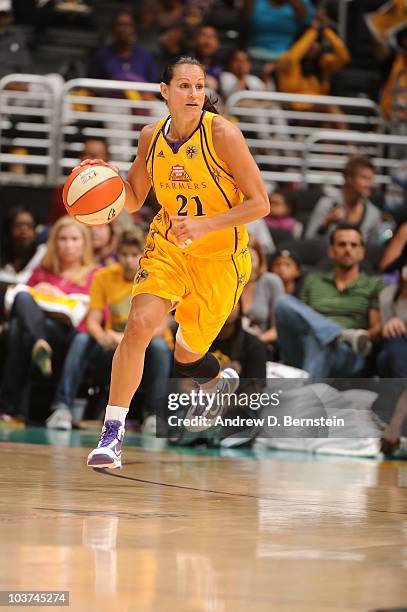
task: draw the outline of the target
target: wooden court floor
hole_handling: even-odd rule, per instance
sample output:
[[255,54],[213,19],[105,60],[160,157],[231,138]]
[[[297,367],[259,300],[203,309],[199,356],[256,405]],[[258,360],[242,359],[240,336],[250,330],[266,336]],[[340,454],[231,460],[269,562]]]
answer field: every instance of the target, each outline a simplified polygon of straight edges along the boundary
[[335,458],[318,460],[301,455],[256,457],[209,456],[165,450],[154,452],[127,446],[124,467],[121,471],[91,471],[84,466],[87,449],[33,444],[0,442],[0,590],[69,590],[71,611],[203,612],[278,611],[302,612],[359,611],[407,607],[407,462],[384,462]]

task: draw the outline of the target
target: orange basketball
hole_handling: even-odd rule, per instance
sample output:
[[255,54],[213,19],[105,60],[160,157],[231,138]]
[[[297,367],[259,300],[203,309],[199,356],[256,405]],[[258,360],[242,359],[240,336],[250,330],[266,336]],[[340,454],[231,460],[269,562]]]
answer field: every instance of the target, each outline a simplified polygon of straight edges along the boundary
[[93,165],[86,165],[76,168],[70,175],[63,186],[63,201],[68,213],[78,221],[87,225],[99,225],[109,223],[117,217],[124,205],[125,199],[125,186],[121,177],[107,165],[97,164]]

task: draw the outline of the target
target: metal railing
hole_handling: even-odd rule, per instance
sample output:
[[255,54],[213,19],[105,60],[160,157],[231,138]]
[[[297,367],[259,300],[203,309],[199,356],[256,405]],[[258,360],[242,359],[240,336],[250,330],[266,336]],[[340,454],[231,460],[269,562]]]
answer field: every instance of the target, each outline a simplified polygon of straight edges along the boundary
[[81,143],[84,139],[94,137],[104,138],[108,144],[111,158],[120,170],[126,171],[135,157],[141,130],[145,125],[156,121],[166,114],[166,106],[159,98],[160,89],[158,84],[100,80],[92,79],[76,79],[65,83],[62,92],[61,123],[57,140],[58,162],[58,176],[61,181],[65,171],[71,168],[77,161],[81,151]]
[[[386,184],[390,182],[391,171],[407,156],[407,136],[392,135],[369,133],[361,133],[350,131],[318,130],[306,139],[302,167],[302,179],[304,183],[335,184],[342,184],[343,180],[342,170],[349,155],[360,154],[368,154],[376,169],[375,180],[376,184]],[[337,153],[326,155],[320,151],[325,145]]]
[[244,135],[265,179],[269,181],[302,182],[302,174],[303,158],[306,153],[306,141],[321,125],[340,131],[347,127],[357,132],[374,131],[379,132],[383,130],[384,124],[379,105],[368,99],[331,96],[320,96],[271,92],[242,91],[231,95],[226,104],[226,111],[237,123]]
[[[75,79],[66,83],[38,75],[10,75],[0,80],[0,183],[43,185],[51,186],[61,183],[70,169],[76,165],[81,154],[84,140],[92,137],[105,138],[109,147],[111,161],[123,171],[128,169],[136,154],[140,132],[143,126],[160,118],[168,111],[159,96],[159,86],[155,84],[85,79]],[[257,162],[266,181],[339,184],[342,179],[341,170],[348,155],[360,150],[372,156],[379,170],[378,182],[386,183],[395,160],[400,159],[400,151],[407,151],[407,137],[381,135],[384,126],[379,107],[373,102],[366,99],[288,94],[273,92],[240,92],[229,97],[225,111],[236,119]],[[326,122],[331,126],[338,125],[337,129],[321,130],[317,126]],[[352,130],[339,129],[344,120]],[[9,89],[12,83],[17,83],[19,91]],[[340,110],[332,113],[332,107]]]
[[50,78],[36,75],[18,74],[4,76],[0,81],[0,174],[2,183],[21,182],[35,184],[56,184],[56,136],[59,126],[59,117],[58,90],[58,78]]

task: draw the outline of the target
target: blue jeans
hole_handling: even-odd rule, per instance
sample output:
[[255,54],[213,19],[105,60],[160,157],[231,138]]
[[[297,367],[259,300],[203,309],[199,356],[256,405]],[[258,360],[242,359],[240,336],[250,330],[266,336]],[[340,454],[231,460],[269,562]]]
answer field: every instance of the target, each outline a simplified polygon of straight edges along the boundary
[[340,335],[344,328],[337,323],[323,316],[293,296],[284,295],[278,297],[275,304],[275,319],[279,344],[283,360],[286,364],[303,369],[309,373],[312,378],[316,378],[357,376],[364,369],[364,359],[355,353],[347,344],[334,341]]
[[394,338],[389,338],[384,341],[383,347],[378,356],[377,365],[379,375],[383,377],[396,378],[407,378],[407,334]]
[[93,342],[90,336],[84,332],[78,332],[73,339],[66,355],[61,376],[59,380],[53,402],[52,410],[62,404],[66,407],[71,408],[77,395],[88,360],[88,354]]
[[16,296],[10,317],[10,322],[7,340],[7,351],[0,391],[0,411],[15,415],[27,412],[27,405],[22,410],[22,399],[27,393],[30,381],[31,353],[33,345],[38,339],[46,339],[54,350],[53,361],[60,361],[73,337],[76,333],[75,329],[68,327],[62,323],[46,316],[33,299],[29,293],[23,292]]
[[[53,410],[62,404],[67,408],[71,409],[87,368],[89,366],[95,382],[102,387],[107,387],[110,379],[111,364],[115,349],[105,349],[97,343],[86,333],[78,333],[73,339],[65,359],[62,373],[53,402]],[[144,372],[140,386],[146,390],[145,413],[150,414],[155,413],[157,400],[165,395],[166,381],[171,373],[172,355],[168,345],[163,338],[157,337],[152,339],[146,351]]]

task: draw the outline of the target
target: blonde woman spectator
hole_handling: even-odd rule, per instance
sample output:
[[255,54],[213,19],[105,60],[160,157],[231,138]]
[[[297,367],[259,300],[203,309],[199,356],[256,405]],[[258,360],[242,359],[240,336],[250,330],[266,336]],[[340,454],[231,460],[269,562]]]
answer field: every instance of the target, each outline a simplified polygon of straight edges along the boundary
[[[86,227],[79,224],[70,217],[63,217],[52,228],[43,261],[30,277],[27,290],[19,292],[15,297],[11,312],[7,348],[7,353],[0,392],[0,413],[16,416],[20,411],[20,404],[27,381],[31,363],[37,367],[44,376],[51,376],[54,365],[65,353],[75,335],[85,327],[82,322],[74,328],[66,311],[67,305],[72,306],[72,300],[67,301],[68,296],[75,294],[84,296],[82,300],[78,297],[75,302],[81,302],[85,316],[91,279],[96,269],[94,264],[90,236]],[[52,307],[53,315],[48,314]]]

